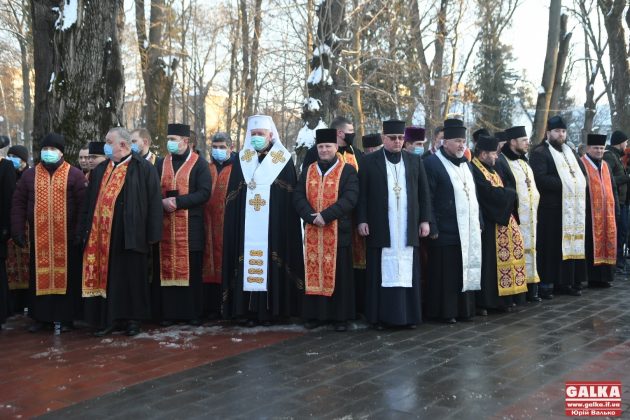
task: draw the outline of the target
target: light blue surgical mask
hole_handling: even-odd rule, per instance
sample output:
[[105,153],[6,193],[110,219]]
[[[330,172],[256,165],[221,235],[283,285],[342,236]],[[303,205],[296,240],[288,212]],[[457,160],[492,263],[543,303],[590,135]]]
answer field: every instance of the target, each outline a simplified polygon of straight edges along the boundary
[[226,149],[219,149],[213,148],[212,151],[212,158],[219,162],[223,162],[228,159],[226,158],[228,157]]
[[424,147],[420,146],[415,146],[414,149],[414,154],[418,155],[422,155],[424,152]]
[[134,153],[140,153],[140,149],[138,143],[131,143],[131,151]]
[[104,152],[106,156],[108,159],[112,159],[113,157],[113,149],[111,145],[106,143],[104,146]]
[[42,150],[40,155],[43,162],[45,163],[52,164],[56,163],[60,160],[61,156],[57,151],[46,150]]
[[169,153],[174,154],[178,153],[179,149],[179,141],[169,140],[167,142],[167,149]]
[[18,157],[13,156],[9,156],[6,158],[12,162],[15,169],[19,169],[21,164],[21,159]]
[[253,148],[257,151],[262,151],[265,146],[266,141],[265,137],[261,136],[252,136],[251,139],[251,143]]

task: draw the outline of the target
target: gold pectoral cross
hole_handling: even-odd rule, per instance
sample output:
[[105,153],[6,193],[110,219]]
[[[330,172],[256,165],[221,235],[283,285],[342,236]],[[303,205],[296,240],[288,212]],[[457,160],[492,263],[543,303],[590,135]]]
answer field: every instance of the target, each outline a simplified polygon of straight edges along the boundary
[[249,204],[253,207],[255,211],[258,211],[267,204],[266,200],[262,199],[260,195],[261,194],[256,194],[253,199],[249,199]]

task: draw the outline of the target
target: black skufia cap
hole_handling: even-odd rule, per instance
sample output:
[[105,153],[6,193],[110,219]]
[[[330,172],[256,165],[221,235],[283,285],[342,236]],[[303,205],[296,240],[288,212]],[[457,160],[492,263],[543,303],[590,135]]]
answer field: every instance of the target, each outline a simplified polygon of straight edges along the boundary
[[564,121],[561,116],[557,115],[548,119],[547,126],[547,130],[550,131],[554,129],[567,129],[567,127]]
[[316,130],[316,144],[332,143],[337,144],[337,129],[331,128],[327,128],[321,129]]
[[383,135],[394,134],[403,134],[404,136],[405,130],[405,122],[400,120],[387,120],[383,122]]
[[190,127],[189,125],[185,124],[168,124],[168,128],[167,135],[173,135],[183,137],[190,137],[191,132]]
[[498,140],[492,136],[480,135],[477,142],[476,147],[475,145],[475,150],[484,151],[497,151],[498,145]]
[[379,133],[371,133],[373,134],[364,135],[362,138],[363,148],[369,147],[377,147],[383,144],[382,141],[381,134]]
[[603,146],[605,145],[607,136],[602,134],[599,134],[591,133],[587,135],[587,145],[590,146]]
[[105,156],[104,148],[105,142],[89,142],[88,147],[88,154],[91,155],[100,155]]
[[505,132],[506,140],[519,139],[517,138],[527,137],[527,133],[524,126],[516,126],[506,129]]

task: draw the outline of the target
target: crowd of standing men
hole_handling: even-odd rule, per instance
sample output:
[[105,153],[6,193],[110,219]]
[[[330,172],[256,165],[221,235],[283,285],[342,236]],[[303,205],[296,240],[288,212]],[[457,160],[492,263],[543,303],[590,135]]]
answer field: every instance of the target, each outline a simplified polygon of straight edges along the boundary
[[214,134],[210,162],[197,153],[189,125],[168,124],[167,155],[161,159],[149,150],[152,138],[146,129],[111,128],[103,142],[91,142],[79,153],[80,170],[64,160],[64,136],[52,133],[41,139],[40,163],[29,169],[27,148],[13,145],[0,163],[0,325],[10,315],[28,308],[32,333],[56,325],[60,331],[70,330],[78,319],[94,327],[98,337],[122,328],[129,335],[139,334],[142,321],[154,320],[164,326],[180,321],[195,325],[221,318],[243,322],[251,326],[301,317],[308,329],[330,322],[336,331],[345,331],[349,320],[363,318],[377,329],[396,326],[414,328],[424,319],[453,323],[496,311],[509,312],[519,305],[553,298],[554,294],[580,295],[583,286],[610,287],[616,270],[623,270],[628,218],[627,191],[630,180],[622,160],[628,136],[615,131],[606,149],[607,135],[588,134],[586,153],[580,157],[566,142],[566,125],[560,117],[549,118],[545,140],[530,151],[526,129],[520,125],[493,134],[482,128],[472,134],[474,147],[467,148],[467,129],[460,119],[448,119],[435,132],[428,148],[423,127],[406,127],[402,120],[383,121],[382,132],[363,136],[364,153],[354,146],[353,122],[339,116],[325,129],[316,130],[316,143],[307,153],[299,174],[269,115],[250,116],[243,148],[236,153],[228,133]]

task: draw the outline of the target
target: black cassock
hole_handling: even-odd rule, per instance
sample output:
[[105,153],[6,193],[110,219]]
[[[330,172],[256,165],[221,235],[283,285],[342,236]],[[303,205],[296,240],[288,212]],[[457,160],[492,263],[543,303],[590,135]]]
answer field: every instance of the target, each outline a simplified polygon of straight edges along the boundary
[[[366,255],[366,293],[365,314],[368,321],[372,323],[379,322],[392,325],[405,325],[416,324],[421,321],[419,238],[419,223],[429,221],[431,209],[426,175],[422,161],[419,157],[405,151],[395,154],[384,150],[365,155],[362,161],[362,167],[359,172],[360,192],[359,204],[357,208],[357,224],[367,223],[369,227],[369,234],[366,239],[367,250]],[[381,259],[382,249],[391,246],[389,226],[388,207],[389,190],[387,181],[386,158],[395,164],[402,159],[404,163],[407,195],[407,215],[406,246],[414,246],[412,287],[382,287]]]
[[[110,240],[109,270],[107,284],[107,298],[97,297],[85,298],[85,321],[98,328],[104,328],[112,325],[116,320],[143,320],[151,318],[148,270],[148,255],[151,243],[155,243],[161,239],[163,214],[159,179],[156,168],[150,163],[138,155],[132,154],[123,187],[116,200]],[[87,204],[84,208],[82,223],[83,241],[87,243],[100,187],[105,170],[112,163],[108,160],[98,165],[91,173],[87,194]]]
[[[188,209],[189,278],[189,286],[161,286],[160,275],[160,259],[159,244],[154,247],[154,255],[158,257],[153,259],[152,300],[152,311],[155,319],[164,320],[197,320],[202,316],[204,304],[203,298],[202,275],[203,253],[205,243],[203,210],[204,212],[204,205],[210,196],[212,182],[208,162],[200,156],[191,170],[189,178],[189,193],[185,195],[178,195],[176,199],[178,209]],[[189,154],[188,152],[181,155],[174,155],[172,160],[174,175],[181,168]],[[160,159],[157,164],[158,174],[161,178],[164,159]]]
[[[530,165],[534,174],[535,182],[540,194],[540,200],[538,210],[538,218],[536,244],[537,254],[537,268],[541,283],[541,288],[555,286],[556,291],[580,285],[585,280],[586,274],[585,259],[562,260],[562,183],[551,153],[548,149],[551,145],[545,141],[535,147],[530,154]],[[582,162],[577,160],[585,177],[585,172]]]
[[[593,233],[592,214],[590,198],[590,189],[587,187],[586,204],[585,252],[586,254],[587,280],[589,285],[596,287],[614,281],[615,265],[606,264],[594,266],[594,252]],[[610,175],[615,203],[615,213],[619,215],[620,209],[616,183],[609,165],[607,165]],[[601,173],[601,160],[596,162],[593,158],[593,162],[598,166],[598,169]]]
[[10,219],[11,199],[16,183],[16,173],[12,163],[6,159],[0,159],[0,324],[3,324],[9,313],[8,304],[8,280],[6,268],[7,246],[7,241],[10,236]]
[[[302,317],[308,320],[331,321],[346,321],[356,317],[355,301],[355,284],[352,257],[352,213],[358,201],[359,195],[359,183],[356,171],[351,165],[346,164],[342,171],[339,184],[338,200],[332,205],[320,212],[326,224],[338,220],[337,228],[338,232],[335,286],[334,292],[330,297],[318,295],[304,295],[302,306]],[[306,196],[306,178],[308,170],[304,170],[301,175],[294,196],[295,209],[304,221],[311,224],[315,218],[312,214],[316,213]],[[326,165],[319,165],[323,173],[330,168]]]
[[[454,318],[467,320],[475,316],[475,293],[471,291],[462,292],[463,284],[463,265],[461,255],[461,245],[458,228],[453,185],[446,169],[437,155],[432,154],[424,160],[430,191],[432,205],[431,226],[431,235],[438,235],[436,239],[430,239],[428,253],[429,266],[427,284],[426,309],[425,313],[428,318],[441,320]],[[448,157],[445,152],[441,152],[456,165],[467,165],[472,172],[471,165],[464,157],[458,159]]]
[[[267,267],[267,292],[248,292],[243,290],[243,261],[247,186],[244,180],[239,158],[235,158],[230,176],[226,200],[224,226],[223,263],[224,317],[229,318],[245,318],[266,322],[280,317],[299,316],[299,305],[304,288],[304,276],[303,253],[300,219],[293,205],[293,194],[297,180],[295,168],[291,160],[287,163],[271,185],[268,239],[268,254],[270,258]],[[260,162],[267,155],[259,155]]]
[[[504,309],[509,307],[514,303],[524,303],[525,293],[506,296],[499,296],[498,291],[496,243],[496,225],[507,226],[511,215],[516,213],[518,206],[518,198],[516,190],[508,187],[499,187],[493,186],[476,166],[472,165],[479,205],[484,227],[481,234],[482,248],[481,290],[476,293],[476,306],[488,309]],[[495,170],[482,162],[486,169],[495,174]]]

